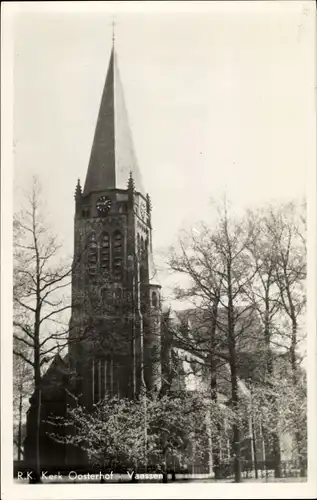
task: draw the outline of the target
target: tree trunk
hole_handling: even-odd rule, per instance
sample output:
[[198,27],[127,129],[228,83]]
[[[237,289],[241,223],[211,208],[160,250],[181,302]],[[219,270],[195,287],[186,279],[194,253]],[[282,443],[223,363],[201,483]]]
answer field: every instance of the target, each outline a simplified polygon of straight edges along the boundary
[[297,446],[299,463],[300,473],[300,477],[306,477],[306,468],[305,461],[303,455],[303,449],[301,435],[299,431],[298,430],[295,434],[295,437]]
[[[241,434],[239,425],[236,421],[233,425],[233,441],[234,463],[234,476],[237,483],[241,482],[241,472],[242,474],[241,465]],[[236,368],[233,364],[231,367],[231,375],[232,397],[232,404],[236,414],[239,400],[238,397],[238,388],[237,379]]]
[[[220,442],[221,426],[220,422],[216,422],[216,427],[217,431],[216,436],[212,441],[212,456],[213,470],[215,479],[220,479]],[[213,372],[211,379],[211,400],[217,404],[217,385],[216,372]]]
[[167,466],[167,449],[164,449],[162,464],[162,468],[161,466],[163,477],[162,482],[165,483],[169,482],[168,481]]
[[[218,305],[219,301],[215,301],[212,310],[211,338],[210,355],[210,371],[211,377],[210,382],[211,398],[212,402],[217,403],[217,364],[215,356],[216,331],[217,325]],[[212,443],[212,456],[213,470],[215,479],[219,479],[220,475],[220,440],[221,426],[219,421],[216,425],[217,430],[216,437]]]
[[253,448],[254,462],[254,466],[255,478],[258,479],[258,472],[257,453],[256,440],[255,425],[253,416],[253,414],[251,418],[252,434],[252,442]]
[[134,470],[132,474],[131,482],[135,483],[139,482],[138,481],[135,476],[136,476],[136,474]]
[[[235,336],[235,329],[234,316],[231,281],[231,270],[228,265],[228,339],[229,361],[231,376],[231,398],[234,414],[237,416],[238,412],[239,397],[238,390],[237,362]],[[241,482],[241,433],[238,421],[233,423],[233,442],[234,464],[234,476],[237,483]]]
[[164,463],[163,474],[163,478],[162,482],[164,483],[168,483],[168,476],[167,471],[166,462]]
[[41,481],[41,477],[40,473],[41,469],[40,444],[41,405],[41,365],[40,342],[41,312],[42,302],[40,286],[41,288],[41,278],[39,249],[36,231],[35,220],[35,207],[33,207],[33,233],[36,258],[36,303],[34,323],[34,378],[35,394],[36,416],[35,443],[35,473],[33,482],[40,483]]
[[[266,350],[266,361],[267,371],[270,377],[274,377],[274,371],[272,355],[271,346],[271,338],[270,325],[269,312],[270,308],[269,297],[269,289],[266,290],[265,305],[265,316],[264,331]],[[281,463],[280,442],[279,435],[275,432],[273,432],[272,435],[273,446],[272,446],[274,465],[274,478],[281,478]],[[272,397],[272,405],[276,413],[276,403],[275,398]]]
[[35,448],[35,482],[41,482],[40,477],[41,464],[40,453],[40,433],[41,411],[41,389],[39,386],[36,390],[36,410],[37,416],[36,421],[36,425]]
[[[296,354],[297,336],[297,320],[291,295],[292,294],[288,293],[288,298],[290,306],[292,329],[291,345],[290,350],[291,364],[293,384],[295,388],[298,382],[297,358]],[[297,430],[295,433],[295,438],[297,447],[298,457],[300,472],[300,477],[306,477],[306,469],[303,457],[302,448],[301,437],[301,433]]]
[[290,352],[291,362],[291,366],[293,377],[293,385],[296,386],[298,381],[297,366],[296,348],[297,342],[297,321],[294,310],[293,306],[291,306],[291,310],[292,332],[291,343]]
[[18,434],[18,460],[20,463],[21,459],[22,439],[22,405],[23,401],[22,386],[20,386],[19,403],[19,415]]
[[273,447],[274,467],[274,477],[276,478],[280,478],[281,476],[281,461],[280,444],[279,437],[277,433],[273,433]]
[[[41,482],[41,477],[40,473],[41,469],[40,444],[40,438],[41,416],[41,381],[40,362],[40,358],[39,341],[35,342],[34,357],[34,363],[35,375],[34,379],[35,385],[35,398],[36,418],[35,441],[35,467],[34,482]],[[35,337],[39,340],[39,334]]]

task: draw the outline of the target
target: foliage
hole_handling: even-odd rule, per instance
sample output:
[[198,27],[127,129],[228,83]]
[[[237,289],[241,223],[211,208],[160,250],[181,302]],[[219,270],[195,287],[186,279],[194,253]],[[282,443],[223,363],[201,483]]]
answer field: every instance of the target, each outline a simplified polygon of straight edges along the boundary
[[[43,205],[41,186],[38,179],[34,177],[31,191],[25,194],[25,205],[14,217],[14,252],[13,285],[14,317],[14,353],[35,369],[35,363],[38,361],[41,368],[51,360],[58,347],[66,346],[68,330],[66,325],[68,320],[64,315],[71,307],[68,293],[72,269],[68,261],[64,261],[61,257],[61,246],[57,239],[57,236],[51,233]],[[28,346],[30,353],[30,357],[25,355],[23,346]],[[36,352],[38,360],[34,360],[33,353]]]
[[[299,348],[304,336],[302,320],[306,302],[305,282],[306,268],[305,206],[294,202],[282,204],[278,206],[268,205],[256,210],[248,210],[238,218],[231,214],[226,201],[216,208],[216,218],[210,226],[203,223],[181,236],[176,247],[171,249],[168,259],[169,268],[181,278],[184,285],[175,287],[175,298],[191,303],[193,307],[187,311],[187,325],[177,325],[174,329],[174,338],[183,349],[199,356],[210,370],[210,391],[212,395],[221,388],[222,367],[224,363],[229,366],[231,375],[227,384],[231,389],[230,404],[235,417],[231,420],[233,431],[233,449],[236,482],[241,476],[240,454],[243,424],[246,415],[255,418],[248,398],[238,392],[238,378],[244,378],[254,392],[257,411],[272,445],[275,458],[275,475],[279,476],[281,459],[279,438],[281,434],[288,433],[295,438],[297,458],[303,457],[306,452],[306,397],[301,376]],[[279,363],[283,357],[284,364]]]
[[31,191],[25,193],[25,205],[14,216],[13,226],[14,244],[13,295],[14,310],[13,327],[13,348],[14,356],[21,359],[31,370],[34,384],[34,402],[36,413],[36,435],[35,458],[37,478],[40,478],[40,455],[39,446],[41,403],[41,387],[43,370],[55,355],[58,350],[66,346],[68,342],[68,330],[67,321],[64,315],[72,307],[67,293],[70,283],[72,272],[72,267],[60,257],[61,246],[58,242],[57,236],[51,233],[43,205],[40,181],[34,177]]
[[[17,451],[17,457],[19,461],[23,455],[23,427],[25,419],[25,416],[33,386],[32,381],[32,370],[29,364],[24,361],[20,356],[14,355],[13,358],[13,439],[14,445]],[[22,348],[25,356],[26,357],[30,356],[29,347],[21,344],[20,349]]]
[[52,432],[51,437],[57,441],[74,445],[86,451],[91,462],[101,465],[112,464],[125,464],[137,467],[165,465],[167,460],[175,459],[179,466],[185,466],[190,458],[194,441],[196,457],[205,453],[208,448],[208,439],[211,433],[215,432],[217,422],[223,419],[228,410],[203,399],[200,395],[192,393],[178,393],[161,396],[144,396],[136,400],[112,398],[108,397],[96,404],[92,412],[78,405],[69,408],[67,419],[52,418],[50,422],[54,425],[62,425],[69,430],[64,435]]
[[254,384],[252,391],[252,400],[250,409],[256,422],[260,422],[265,431],[267,442],[272,444],[272,438],[275,434],[281,437],[288,436],[292,438],[291,443],[292,460],[305,460],[307,449],[307,406],[306,381],[303,375],[295,387],[290,376],[285,376],[285,373],[275,373],[274,376],[267,379],[265,384]]

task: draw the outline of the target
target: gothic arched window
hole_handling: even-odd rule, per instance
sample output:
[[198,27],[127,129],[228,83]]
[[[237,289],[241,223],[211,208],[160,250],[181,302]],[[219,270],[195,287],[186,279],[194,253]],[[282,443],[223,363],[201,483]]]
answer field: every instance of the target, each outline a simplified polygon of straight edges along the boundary
[[106,302],[109,298],[109,292],[107,288],[108,287],[103,287],[100,292],[101,298],[103,302]]
[[112,267],[113,275],[114,279],[118,280],[122,279],[123,265],[123,245],[122,236],[120,232],[121,231],[116,231],[113,233],[112,240]]
[[101,269],[104,273],[105,272],[109,271],[110,267],[110,245],[109,234],[105,232],[102,236],[101,241]]
[[104,361],[99,358],[93,358],[92,363],[92,394],[93,402],[96,403],[104,396],[105,392],[105,372]]
[[113,297],[116,302],[120,302],[122,298],[122,292],[121,288],[116,288],[113,293]]
[[90,239],[88,245],[87,259],[88,263],[88,270],[90,274],[96,274],[98,259],[98,249],[96,240],[95,233],[93,232],[90,237]]
[[84,207],[82,210],[82,217],[90,217],[90,208],[88,207]]
[[142,265],[141,263],[140,268],[140,284],[146,284],[146,271],[143,263]]
[[117,310],[118,309],[121,307],[122,301],[122,289],[120,288],[116,288],[113,292],[113,300],[114,306]]
[[146,240],[142,237],[141,236],[140,245],[140,257],[141,261],[145,261],[147,256],[147,240]]
[[157,308],[158,304],[158,298],[156,292],[152,292],[152,306],[156,308]]

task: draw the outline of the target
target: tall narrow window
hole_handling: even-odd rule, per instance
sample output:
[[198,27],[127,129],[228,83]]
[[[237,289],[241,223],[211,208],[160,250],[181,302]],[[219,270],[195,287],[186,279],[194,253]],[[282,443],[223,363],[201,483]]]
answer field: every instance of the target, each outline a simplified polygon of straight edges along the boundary
[[145,284],[146,282],[146,271],[144,265],[144,263],[141,263],[140,268],[140,284]]
[[112,258],[113,264],[112,266],[113,276],[115,280],[122,280],[123,254],[122,234],[118,231],[114,231],[112,238]]
[[95,402],[95,360],[93,357],[92,362],[92,399],[93,405]]
[[101,243],[101,268],[102,272],[106,272],[109,271],[110,267],[110,244],[109,237],[108,233],[104,233],[102,236]]
[[90,274],[96,274],[97,265],[98,257],[98,249],[96,240],[95,233],[92,233],[88,244],[88,252],[87,256],[88,264],[88,270]]
[[141,256],[141,260],[143,260],[145,256],[144,253],[145,255],[145,245],[143,237],[141,237],[141,251],[140,249]]
[[100,290],[101,300],[102,310],[107,314],[113,314],[114,308],[115,306],[113,298],[113,292],[111,288],[109,287],[105,287],[105,286]]
[[157,308],[158,304],[158,300],[156,292],[153,292],[152,295],[152,306],[155,308]]
[[82,217],[89,217],[90,215],[90,209],[86,207],[82,209]]
[[137,252],[139,256],[141,252],[140,236],[139,232],[137,235]]
[[114,390],[113,392],[114,387],[112,386],[114,386],[113,381],[114,383],[114,366],[113,359],[112,357],[110,364],[110,393],[112,397],[114,394]]
[[106,358],[104,361],[104,394],[107,394],[108,392],[108,385],[107,380],[108,372],[107,367],[108,369],[108,362]]
[[92,367],[93,371],[93,381],[92,379],[93,387],[93,402],[96,403],[101,399],[102,395],[102,360],[98,358],[94,358]]
[[122,302],[122,292],[121,288],[116,288],[113,293],[113,298],[114,308],[117,310],[121,308]]

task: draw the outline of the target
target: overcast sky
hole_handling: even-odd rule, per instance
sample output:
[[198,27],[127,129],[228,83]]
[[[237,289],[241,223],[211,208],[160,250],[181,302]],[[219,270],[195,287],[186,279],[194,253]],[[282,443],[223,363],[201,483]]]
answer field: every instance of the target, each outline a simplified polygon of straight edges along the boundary
[[76,12],[76,3],[69,13],[45,12],[18,14],[14,24],[14,99],[15,187],[26,186],[33,172],[39,174],[52,220],[68,250],[72,251],[73,239],[74,191],[77,178],[84,184],[97,115],[111,50],[111,21],[115,18],[118,61],[137,155],[145,187],[153,199],[154,248],[159,249],[169,246],[182,226],[202,219],[207,220],[210,197],[218,197],[224,192],[239,207],[277,199],[285,200],[305,194],[308,168],[314,167],[313,146],[315,139],[314,70],[314,56],[312,3],[294,2],[216,2],[192,12],[146,12],[140,13]]

